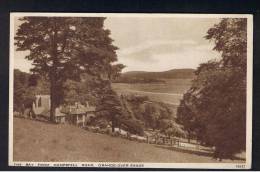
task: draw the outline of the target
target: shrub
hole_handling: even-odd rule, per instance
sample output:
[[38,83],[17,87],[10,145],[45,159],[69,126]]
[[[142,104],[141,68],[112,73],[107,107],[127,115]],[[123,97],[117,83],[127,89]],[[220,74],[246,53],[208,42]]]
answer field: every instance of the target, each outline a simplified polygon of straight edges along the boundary
[[96,126],[102,129],[107,128],[107,127],[109,124],[109,122],[105,119],[97,119],[95,120],[94,120],[90,123],[94,126]]
[[125,120],[121,120],[122,128],[123,129],[133,134],[144,135],[144,127],[142,123],[138,120],[130,119],[123,119]]

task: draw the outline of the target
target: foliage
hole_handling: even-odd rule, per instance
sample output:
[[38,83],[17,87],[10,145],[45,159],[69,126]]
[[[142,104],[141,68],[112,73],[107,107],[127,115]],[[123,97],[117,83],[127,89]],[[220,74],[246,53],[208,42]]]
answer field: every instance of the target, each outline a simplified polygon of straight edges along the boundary
[[[113,128],[118,127],[130,132],[130,133],[142,135],[144,131],[145,127],[150,128],[161,130],[163,133],[163,129],[165,129],[165,125],[161,121],[167,120],[174,121],[173,112],[166,104],[157,102],[150,102],[147,96],[133,95],[134,94],[128,95],[124,95],[118,96],[111,88],[110,81],[101,80],[96,83],[96,89],[92,91],[96,92],[97,98],[97,115],[95,121],[99,121],[105,119],[111,123]],[[174,127],[178,125],[173,122],[172,124],[166,127],[176,129],[176,133],[172,133],[172,135],[180,135],[179,131]]]
[[196,119],[196,114],[197,112],[195,107],[194,107],[196,103],[196,96],[195,98],[190,90],[188,92],[184,94],[183,98],[180,102],[180,104],[177,110],[177,122],[182,125],[183,125],[185,131],[187,131],[187,135],[188,139],[189,140],[195,136],[195,132],[199,125],[199,122],[197,118]]
[[91,89],[92,82],[88,75],[87,77],[86,75],[88,74],[82,74],[81,81],[78,82],[78,81],[69,80],[69,78],[63,85],[63,97],[64,95],[63,103],[66,104],[73,104],[76,102],[81,102],[81,104],[86,104],[86,102],[94,106],[96,105],[96,96],[95,98],[93,94],[92,96],[92,87]]
[[[164,103],[160,102],[156,102],[150,101],[148,97],[144,96],[130,94],[128,95],[121,95],[121,102],[123,105],[123,109],[125,113],[130,114],[128,118],[129,119],[134,121],[138,121],[135,123],[140,123],[140,127],[148,129],[158,130],[163,133],[167,135],[178,136],[183,136],[183,131],[175,121],[174,113],[170,106]],[[172,130],[171,134],[165,132],[167,129],[168,131]],[[126,117],[126,115],[123,116]]]
[[173,111],[171,110],[169,106],[163,103],[155,102],[147,102],[143,104],[144,110],[143,108],[143,112],[142,112],[146,127],[155,130],[159,130],[163,131],[165,128],[165,123],[163,122],[169,121],[173,121],[175,120]]
[[143,115],[144,113],[144,118],[146,122],[146,126],[153,129],[154,130],[158,128],[159,127],[158,124],[159,126],[160,113],[152,103],[147,103],[145,104]]
[[24,113],[22,112],[26,109],[24,108],[31,108],[32,106],[32,104],[35,99],[35,95],[38,94],[48,94],[49,88],[49,87],[44,78],[18,70],[19,69],[14,69],[14,90],[13,88],[14,94],[13,98],[14,100],[14,110],[20,112]]
[[96,112],[97,118],[102,118],[107,120],[111,122],[112,127],[112,131],[114,132],[114,128],[119,126],[119,120],[123,115],[121,103],[118,96],[117,96],[116,92],[113,91],[111,87],[111,84],[109,80],[99,80],[97,83],[95,91],[97,94],[97,99]]
[[136,83],[166,83],[164,82],[166,81],[157,79],[149,78],[143,78],[127,77],[120,77],[112,82],[117,83],[127,83],[131,84]]
[[51,120],[54,120],[54,110],[63,100],[63,93],[62,91],[63,83],[68,79],[80,81],[80,73],[87,73],[95,76],[99,76],[107,74],[111,75],[113,74],[112,69],[113,65],[110,63],[117,61],[116,52],[114,51],[118,48],[112,45],[113,40],[109,37],[110,31],[103,28],[105,18],[99,17],[24,17],[19,19],[23,21],[18,30],[15,37],[17,49],[22,51],[29,50],[30,54],[25,58],[32,61],[34,66],[31,70],[33,73],[42,75],[49,79],[50,84],[51,106]]
[[151,72],[137,71],[133,71],[122,73],[123,74],[112,81],[115,83],[127,83],[132,84],[141,83],[145,84],[146,83],[159,83],[164,84],[166,83],[165,79],[190,79],[194,78],[194,69],[174,69],[170,70],[161,72]]
[[29,77],[29,75],[25,73],[20,71],[20,70],[15,69],[14,72],[14,103],[13,101],[14,106],[14,110],[19,112],[23,112],[25,107],[26,105],[27,107],[28,102],[30,102],[32,97],[34,96],[29,96],[28,93],[27,89],[29,85],[28,83]]
[[178,109],[177,118],[178,116],[178,122],[183,125],[188,132],[192,131],[195,136],[204,143],[215,147],[215,156],[221,158],[230,158],[236,153],[245,150],[246,142],[246,57],[247,41],[246,19],[222,19],[220,23],[209,29],[206,38],[215,42],[214,50],[219,51],[222,58],[218,61],[210,61],[207,63],[201,64],[195,72],[196,77],[191,88],[184,96]]
[[102,129],[107,129],[107,128],[109,125],[109,121],[105,118],[96,118],[91,121],[91,125],[94,126],[98,127]]
[[182,129],[180,125],[175,122],[174,120],[164,119],[160,121],[161,130],[160,131],[165,134],[165,135],[170,137],[171,136],[184,137],[186,136],[186,132]]
[[133,119],[129,118],[131,119],[120,119],[120,123],[121,125],[119,126],[123,127],[121,128],[133,134],[144,135],[144,127],[143,123],[139,120]]

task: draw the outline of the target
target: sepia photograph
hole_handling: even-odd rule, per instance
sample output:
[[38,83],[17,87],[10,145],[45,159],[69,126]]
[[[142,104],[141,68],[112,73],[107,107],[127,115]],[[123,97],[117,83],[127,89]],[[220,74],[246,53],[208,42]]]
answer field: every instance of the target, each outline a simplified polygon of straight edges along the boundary
[[89,167],[112,168],[178,168],[221,169],[251,169],[252,139],[252,100],[253,40],[253,16],[246,14],[172,14],[104,13],[10,13],[10,20],[9,123],[9,166],[46,167]]

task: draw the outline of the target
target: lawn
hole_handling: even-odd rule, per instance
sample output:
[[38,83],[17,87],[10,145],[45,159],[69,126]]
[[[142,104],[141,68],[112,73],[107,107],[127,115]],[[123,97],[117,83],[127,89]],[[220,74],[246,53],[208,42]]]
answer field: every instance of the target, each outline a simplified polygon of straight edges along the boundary
[[[39,161],[43,162],[50,161],[61,161],[69,162],[73,161],[90,162],[99,162],[103,161],[108,162],[154,162],[177,163],[185,162],[194,163],[219,162],[208,156],[203,156],[188,152],[183,152],[176,149],[167,149],[158,147],[158,146],[145,143],[139,143],[134,141],[130,141],[122,138],[118,138],[103,134],[93,133],[70,125],[62,124],[57,125],[26,119],[18,118],[14,118],[14,133],[13,140],[14,144],[13,153],[14,161]],[[224,162],[232,162],[234,161],[225,160]]]

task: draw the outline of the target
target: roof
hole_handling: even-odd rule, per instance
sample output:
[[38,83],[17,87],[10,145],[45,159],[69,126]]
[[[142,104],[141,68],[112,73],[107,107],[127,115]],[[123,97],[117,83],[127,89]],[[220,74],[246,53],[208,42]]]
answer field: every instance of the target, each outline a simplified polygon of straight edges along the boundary
[[88,106],[90,107],[86,107],[86,111],[89,112],[93,112],[97,109],[93,106]]
[[89,106],[87,107],[83,105],[74,106],[76,105],[71,105],[69,106],[63,107],[61,110],[62,113],[73,114],[84,114],[88,112],[93,112],[95,111],[95,107],[93,106]]
[[38,94],[40,95],[35,95],[35,97],[41,97],[46,98],[50,98],[50,95],[44,95]]

